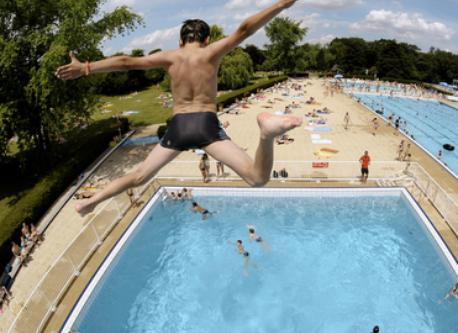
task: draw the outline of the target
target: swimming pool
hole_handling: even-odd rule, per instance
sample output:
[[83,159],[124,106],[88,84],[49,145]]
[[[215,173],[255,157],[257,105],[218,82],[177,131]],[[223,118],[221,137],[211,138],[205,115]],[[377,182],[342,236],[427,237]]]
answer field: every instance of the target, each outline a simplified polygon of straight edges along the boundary
[[[418,100],[410,98],[391,97],[367,94],[354,94],[355,98],[359,98],[365,106],[373,110],[380,110],[383,106],[385,118],[394,113],[395,117],[399,116],[408,123],[401,126],[403,132],[408,132],[408,136],[413,137],[424,149],[435,157],[440,149],[443,154],[442,161],[457,177],[458,173],[458,129],[456,125],[458,122],[458,110],[435,101],[423,100]],[[448,151],[442,148],[444,144],[451,144],[456,147],[454,151]]]
[[[196,201],[216,214],[206,222],[189,211],[190,203],[161,201],[158,194],[137,219],[94,278],[67,322],[63,332],[68,332],[72,328],[80,332],[313,332],[369,332],[375,324],[381,326],[382,332],[452,332],[458,325],[458,302],[437,304],[457,278],[456,261],[448,254],[441,252],[428,223],[423,223],[406,192],[395,189],[338,190],[208,189],[195,190]],[[246,223],[255,225],[258,232],[272,248],[265,252],[258,244],[247,242]],[[241,238],[250,254],[250,264],[245,275],[244,260],[227,241],[234,242]]]
[[156,144],[160,142],[160,140],[158,136],[146,136],[148,137],[131,138],[125,141],[122,146],[125,147],[134,146],[138,146],[151,145]]

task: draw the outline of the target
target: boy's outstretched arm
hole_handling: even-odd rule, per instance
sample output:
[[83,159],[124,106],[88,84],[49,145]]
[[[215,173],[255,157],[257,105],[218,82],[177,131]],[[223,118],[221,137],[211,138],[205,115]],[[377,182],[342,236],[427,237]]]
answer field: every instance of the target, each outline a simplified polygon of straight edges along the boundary
[[63,80],[71,80],[94,73],[101,73],[132,70],[144,70],[154,68],[162,68],[167,69],[171,64],[171,60],[168,52],[158,52],[147,56],[141,57],[117,56],[94,62],[80,62],[72,52],[70,52],[71,63],[67,65],[59,67],[55,73],[57,77]]
[[280,0],[268,8],[246,19],[239,27],[235,33],[212,44],[208,47],[212,53],[212,58],[217,59],[221,58],[243,42],[246,39],[252,35],[285,9],[290,7],[298,0]]

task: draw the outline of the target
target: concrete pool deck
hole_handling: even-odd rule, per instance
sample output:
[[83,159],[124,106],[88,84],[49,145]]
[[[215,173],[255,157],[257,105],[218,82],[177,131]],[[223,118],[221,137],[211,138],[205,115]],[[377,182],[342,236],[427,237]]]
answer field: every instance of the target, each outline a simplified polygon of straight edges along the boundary
[[[332,145],[314,145],[311,141],[309,132],[304,130],[305,124],[289,133],[296,140],[292,144],[275,146],[275,160],[280,161],[310,161],[316,159],[313,153],[321,148],[332,148],[340,151],[331,161],[357,161],[364,150],[368,150],[374,161],[394,161],[400,140],[408,138],[394,135],[392,129],[383,124],[375,137],[371,133],[370,122],[375,115],[345,95],[324,98],[323,80],[308,80],[313,84],[307,87],[306,97],[314,96],[322,105],[318,107],[328,107],[333,113],[325,116],[332,131],[328,133],[321,133],[322,138],[332,140]],[[13,300],[0,319],[0,328],[9,327],[34,288],[50,266],[85,225],[86,220],[79,217],[74,210],[75,200],[71,200],[64,208],[47,230],[44,243],[37,247],[32,255],[33,259],[27,266],[22,268],[12,287]],[[284,99],[275,101],[271,110],[262,107],[268,104],[264,100],[251,105],[246,109],[242,109],[240,114],[225,114],[220,117],[221,121],[230,121],[230,127],[226,130],[231,138],[253,156],[259,139],[259,132],[256,122],[256,115],[260,112],[273,112],[281,110],[294,99],[286,99],[279,93],[268,97]],[[85,285],[100,262],[132,220],[139,208],[133,208],[115,228],[104,243],[97,251],[70,290],[52,318],[46,331],[56,330],[71,308],[72,301],[81,291],[80,287]],[[135,168],[151,150],[151,146],[137,146],[119,149],[98,169],[93,177],[103,180],[116,178]],[[458,181],[428,155],[416,146],[412,145],[413,162],[418,162],[453,199],[458,202]],[[426,199],[419,203],[428,214],[454,254],[458,258],[458,239],[434,208]],[[200,173],[197,167],[199,157],[189,151],[180,155],[177,160],[183,162],[192,162],[188,171],[189,175],[198,177]],[[283,183],[279,181],[272,181],[268,186],[296,186],[300,187],[323,186],[323,184],[298,182],[290,183]],[[292,109],[293,114],[301,116],[319,106],[301,105],[300,109]],[[181,169],[172,163],[158,175],[171,173],[178,176]],[[167,181],[167,185],[188,186],[190,187],[204,185],[199,182],[181,182]],[[210,186],[245,186],[240,182],[222,182],[210,183]],[[147,136],[155,133],[156,127],[149,127],[137,133],[137,137]],[[346,112],[350,113],[351,125],[347,132],[343,127],[343,117]],[[360,186],[359,184],[337,183],[325,183],[325,186]],[[355,176],[360,172],[356,169]],[[368,183],[373,186],[377,184]]]

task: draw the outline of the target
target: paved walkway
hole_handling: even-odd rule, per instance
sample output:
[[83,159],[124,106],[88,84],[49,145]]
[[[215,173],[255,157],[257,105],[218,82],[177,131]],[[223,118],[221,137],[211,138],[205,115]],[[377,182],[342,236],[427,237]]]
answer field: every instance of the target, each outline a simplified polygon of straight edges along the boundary
[[[320,106],[301,105],[299,109],[292,109],[293,114],[301,117],[315,108],[327,107],[333,112],[325,117],[332,132],[322,133],[321,137],[332,141],[331,145],[316,145],[312,143],[310,133],[304,129],[305,125],[290,132],[295,141],[290,145],[275,145],[275,160],[280,161],[311,161],[316,159],[313,153],[321,148],[332,148],[340,151],[331,160],[336,161],[357,161],[365,149],[369,151],[373,161],[394,161],[398,144],[403,137],[394,135],[392,129],[383,124],[375,137],[371,133],[370,122],[375,116],[357,103],[344,95],[324,98],[323,80],[308,80],[313,84],[307,87],[306,97],[314,96],[321,104]],[[77,200],[71,200],[47,230],[45,242],[34,251],[32,261],[20,271],[12,288],[13,300],[0,319],[0,332],[5,331],[28,297],[30,293],[51,265],[85,225],[86,220],[79,217],[73,210]],[[262,111],[271,112],[282,111],[286,105],[293,101],[300,102],[306,99],[290,99],[279,94],[265,94],[270,99],[278,98],[271,110],[263,107],[269,105],[266,100],[257,102],[246,109],[242,109],[239,115],[226,114],[220,117],[222,121],[230,121],[230,126],[227,130],[229,136],[253,157],[260,137],[255,115]],[[115,152],[97,171],[93,178],[102,182],[115,178],[134,168],[142,161],[151,149],[151,146],[122,148]],[[414,146],[412,150],[413,160],[419,162],[426,170],[458,202],[458,182],[423,151]],[[197,166],[198,156],[191,152],[185,152],[177,158],[178,164],[172,164],[164,169],[160,174],[180,175],[179,163],[188,162],[185,175],[200,176]],[[350,113],[351,122],[349,130],[343,129],[343,119],[346,112]],[[155,133],[156,128],[152,127],[136,134],[137,138]],[[447,235],[451,242],[457,239]],[[458,245],[453,245],[456,249],[458,254]],[[355,170],[356,176],[360,170]]]

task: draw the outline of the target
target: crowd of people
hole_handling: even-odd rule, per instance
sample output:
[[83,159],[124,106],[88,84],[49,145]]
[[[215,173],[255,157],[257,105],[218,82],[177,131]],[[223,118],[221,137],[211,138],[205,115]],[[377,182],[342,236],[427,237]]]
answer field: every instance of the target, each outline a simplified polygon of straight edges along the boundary
[[26,266],[31,259],[31,255],[35,247],[43,242],[44,238],[42,234],[34,224],[22,223],[20,235],[17,241],[11,241],[11,252],[13,256],[12,260],[5,267],[0,279],[0,315],[3,311],[4,306],[7,306],[12,298],[9,288],[13,278],[21,266]]
[[354,79],[344,79],[339,81],[339,86],[344,90],[350,93],[373,93],[393,97],[406,97],[428,99],[444,100],[444,95],[441,93],[431,89],[426,89],[415,84],[406,84],[395,82]]

